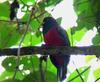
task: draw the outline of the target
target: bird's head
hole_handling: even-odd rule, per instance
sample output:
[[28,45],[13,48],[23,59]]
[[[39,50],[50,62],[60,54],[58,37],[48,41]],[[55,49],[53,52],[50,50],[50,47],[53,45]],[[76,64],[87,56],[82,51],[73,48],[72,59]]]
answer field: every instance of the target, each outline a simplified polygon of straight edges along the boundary
[[46,17],[45,19],[44,17],[43,24],[43,30],[45,33],[51,28],[58,26],[58,24],[56,20],[52,17]]

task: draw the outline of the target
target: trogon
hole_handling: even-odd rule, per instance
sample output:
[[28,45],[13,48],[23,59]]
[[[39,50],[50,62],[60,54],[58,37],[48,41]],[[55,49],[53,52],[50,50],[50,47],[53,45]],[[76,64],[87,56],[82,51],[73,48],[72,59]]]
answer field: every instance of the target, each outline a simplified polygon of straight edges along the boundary
[[[62,28],[61,27],[53,17],[47,17],[43,19],[43,33],[44,41],[46,46],[68,46],[69,47],[70,46],[70,42],[67,34],[65,30]],[[59,53],[58,54],[54,54],[50,55],[50,59],[52,63],[57,69],[57,76],[61,82],[66,78],[67,68],[68,62],[69,64],[70,56],[66,54],[69,54],[67,53],[63,54]]]

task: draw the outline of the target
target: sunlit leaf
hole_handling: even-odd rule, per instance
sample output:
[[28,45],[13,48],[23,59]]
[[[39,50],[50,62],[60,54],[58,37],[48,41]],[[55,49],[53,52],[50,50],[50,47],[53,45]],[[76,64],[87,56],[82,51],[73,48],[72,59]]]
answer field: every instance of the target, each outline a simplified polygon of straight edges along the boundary
[[26,12],[24,16],[23,15],[22,20],[27,22],[29,20],[30,14],[29,12]]
[[[88,69],[88,70],[84,72],[81,76],[82,77],[84,81],[85,82],[87,82],[88,77],[90,69]],[[71,73],[66,82],[70,80],[78,75],[77,71],[76,70],[72,73]],[[82,81],[80,77],[80,76],[79,76],[71,81],[76,82],[81,82]],[[87,67],[82,67],[77,70],[80,72],[80,73],[84,71]]]
[[4,80],[8,78],[12,78],[13,74],[13,72],[5,71],[1,73],[3,74],[0,75],[0,82],[2,82],[2,80]]
[[99,78],[100,78],[100,68],[98,68],[94,71],[94,75],[96,79]]
[[[81,40],[84,36],[87,31],[85,28],[77,31],[74,31],[76,32],[72,35],[71,36],[71,42],[73,39],[73,45],[77,44],[75,43],[80,41],[81,41]],[[78,28],[78,27],[77,26],[77,28]],[[73,32],[73,29],[72,30]]]
[[[25,77],[25,80],[24,78],[22,82],[29,82],[27,81],[33,82],[31,81],[36,82],[41,82],[41,78],[42,80],[40,73],[40,71],[34,71],[34,72]],[[56,74],[55,76],[52,72],[46,71],[45,75],[46,77],[46,82],[57,82]]]
[[[6,70],[0,75],[0,82],[2,82],[5,81],[8,82],[9,80],[11,81],[15,71],[11,72],[10,71],[7,71]],[[14,82],[16,82],[17,80],[22,80],[25,76],[22,74],[23,72],[17,71],[17,74],[16,74],[15,81]],[[5,79],[7,79],[5,80]],[[7,80],[7,81],[6,80]],[[18,82],[19,82],[19,81]]]
[[[17,71],[16,77],[14,77],[18,80],[23,80],[27,74],[23,74],[25,73],[22,71]],[[14,72],[13,73],[14,75]]]
[[0,0],[0,3],[3,3],[7,1],[8,0]]
[[30,25],[33,30],[37,30],[40,26],[40,24],[39,20],[35,19],[33,19],[30,23]]
[[35,34],[36,33],[31,32],[29,34],[28,32],[23,42],[24,47],[25,46],[26,46],[30,45],[28,46],[32,45],[30,46],[40,44],[42,39],[40,35],[38,38]]
[[54,66],[50,60],[50,58],[48,58],[47,62],[46,62],[42,63],[44,64],[44,67],[46,67],[46,63],[47,63],[47,70],[51,72],[52,72],[52,73],[57,75],[57,70],[55,66]]
[[95,55],[91,56],[89,55],[85,57],[86,61],[87,62],[89,62],[93,59],[97,57]]
[[32,70],[35,69],[33,70],[39,69],[39,58],[36,56],[31,56],[27,57],[29,56],[25,56],[23,57],[22,57],[20,61],[20,65],[23,65],[23,70]]
[[31,5],[35,3],[35,0],[21,0],[20,2],[24,4]]

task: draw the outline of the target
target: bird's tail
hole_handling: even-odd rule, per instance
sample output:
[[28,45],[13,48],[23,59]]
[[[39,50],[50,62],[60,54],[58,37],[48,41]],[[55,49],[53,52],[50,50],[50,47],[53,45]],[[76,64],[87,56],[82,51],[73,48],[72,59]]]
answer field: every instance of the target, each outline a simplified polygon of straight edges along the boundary
[[62,81],[66,79],[67,67],[62,67],[58,69],[57,70],[57,75],[58,81],[62,82]]

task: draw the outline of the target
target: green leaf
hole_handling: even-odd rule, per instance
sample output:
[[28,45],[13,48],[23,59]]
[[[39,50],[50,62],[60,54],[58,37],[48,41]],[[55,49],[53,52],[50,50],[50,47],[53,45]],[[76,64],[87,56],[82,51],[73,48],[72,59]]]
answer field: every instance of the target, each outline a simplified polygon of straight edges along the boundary
[[[24,78],[22,82],[29,82],[27,81],[34,82],[41,82],[41,80],[40,71],[33,71],[35,72],[31,73]],[[46,71],[46,75],[45,73],[46,78],[46,82],[57,82],[56,74],[55,76],[52,72]]]
[[99,78],[100,78],[100,68],[98,68],[94,70],[94,75],[96,79]]
[[[39,60],[37,56],[25,56],[20,58],[19,70],[24,70],[22,71],[26,70],[30,70],[37,69],[39,68]],[[14,72],[15,71],[16,63],[16,57],[7,57],[7,58],[3,60],[2,65],[7,71]]]
[[33,70],[34,69],[35,70],[39,68],[39,58],[36,56],[25,56],[23,57],[22,57],[20,61],[20,65],[23,65],[23,69],[21,70]]
[[[19,80],[23,80],[25,77],[26,76],[24,72],[22,71],[17,71],[15,79]],[[13,74],[14,76],[14,72],[13,70]]]
[[0,48],[4,48],[14,46],[12,45],[16,45],[16,44],[19,40],[21,36],[21,35],[16,29],[16,25],[8,23],[2,22],[0,22],[1,26],[0,24]]
[[[9,82],[10,79],[10,82],[12,81],[12,77],[13,77],[15,71],[12,72],[8,71],[5,70],[0,76],[0,82],[5,82],[3,81]],[[21,80],[25,77],[22,73],[24,72],[17,71],[16,75],[15,80],[14,82],[16,82],[16,81],[19,82],[20,79]],[[18,81],[17,81],[17,80],[18,80]]]
[[30,33],[26,33],[28,34],[26,35],[24,40],[23,43],[24,46],[31,46],[29,45],[33,46],[39,44],[40,44],[42,39],[41,40],[41,36],[37,37],[37,35],[35,33],[31,32]]
[[50,6],[54,5],[54,6],[58,4],[62,1],[64,0],[47,0],[45,4],[48,6]]
[[[8,78],[10,79],[6,79],[1,81],[0,82],[11,82],[12,80],[12,78]],[[14,82],[22,82],[19,80],[15,79]]]
[[92,40],[93,44],[96,45],[100,45],[100,34],[96,34],[96,35]]
[[[92,9],[94,6],[94,4],[92,5],[91,1],[94,1],[92,0],[74,0],[74,8],[78,17],[77,21],[78,25],[78,27],[82,28],[80,29],[84,28],[89,29],[87,30],[94,28],[92,27],[96,26],[96,16],[93,9]],[[95,0],[95,2],[96,2],[96,1]]]
[[62,1],[64,0],[48,0],[46,1],[41,1],[38,3],[41,9],[42,8],[53,6],[56,6],[58,4]]
[[[84,82],[87,82],[88,77],[90,69],[89,69],[86,71],[81,75],[84,80]],[[71,73],[66,82],[67,82],[78,75],[77,71],[76,70],[72,73]],[[81,78],[79,76],[72,81],[73,82],[81,82]],[[80,73],[84,71],[84,70],[88,68],[86,67],[82,67],[77,70],[80,72]]]
[[35,3],[35,0],[21,0],[22,3],[29,5],[31,5]]
[[54,66],[50,60],[50,58],[48,58],[47,65],[47,70],[55,74],[57,74],[57,70],[55,66]]
[[4,59],[2,63],[2,65],[6,70],[11,72],[15,71],[16,63],[16,58],[14,57],[8,57]]
[[97,57],[94,55],[90,56],[92,55],[89,55],[85,57],[85,59],[87,63],[91,61],[93,59]]
[[9,1],[2,3],[0,3],[0,20],[5,20],[9,19],[9,15],[10,11],[9,8],[10,10],[10,6],[8,2]]
[[73,27],[72,29],[72,33],[74,30],[74,34],[72,35],[71,36],[71,40],[73,40],[73,45],[76,45],[76,42],[82,41],[81,40],[84,36],[87,31],[85,28],[80,30],[77,30],[78,26],[77,28],[73,30]]
[[2,82],[2,80],[5,80],[7,78],[12,78],[12,77],[14,73],[12,72],[7,71],[5,70],[0,76],[0,82]]
[[30,13],[28,12],[27,11],[23,17],[22,16],[22,21],[26,21],[26,23],[29,19]]
[[30,23],[30,25],[33,30],[37,30],[40,26],[41,25],[39,21],[37,19],[33,19]]

